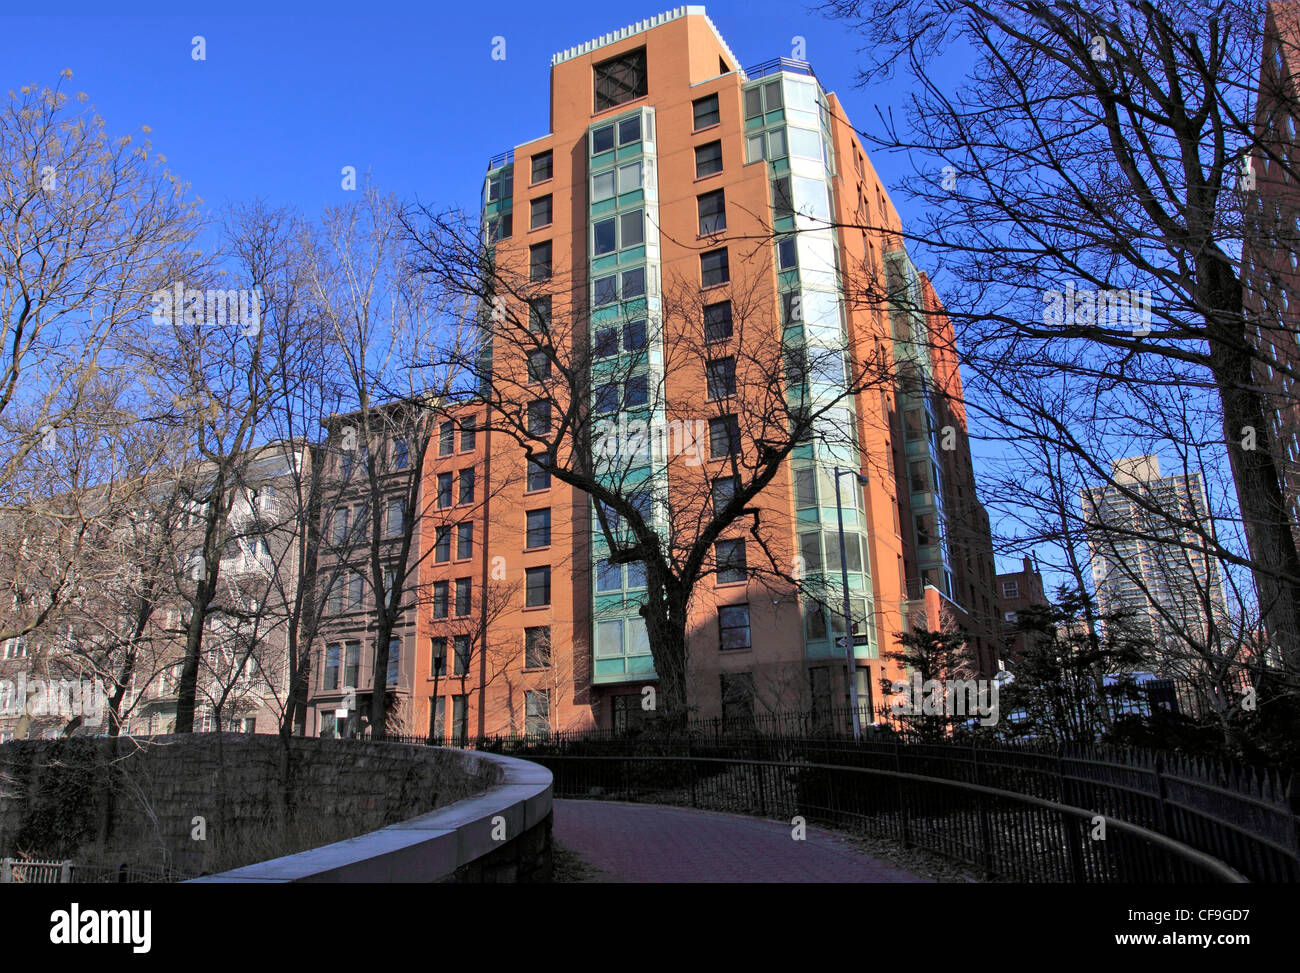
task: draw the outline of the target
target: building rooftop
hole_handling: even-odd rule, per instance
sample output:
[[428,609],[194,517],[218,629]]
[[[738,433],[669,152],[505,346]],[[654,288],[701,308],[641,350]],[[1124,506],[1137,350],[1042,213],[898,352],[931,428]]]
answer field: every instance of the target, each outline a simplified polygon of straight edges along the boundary
[[587,42],[554,54],[551,60],[552,67],[571,59],[582,56],[609,45],[683,17],[693,15],[703,16],[732,63],[738,66],[739,62],[713,23],[708,17],[704,5],[681,6],[593,39]]

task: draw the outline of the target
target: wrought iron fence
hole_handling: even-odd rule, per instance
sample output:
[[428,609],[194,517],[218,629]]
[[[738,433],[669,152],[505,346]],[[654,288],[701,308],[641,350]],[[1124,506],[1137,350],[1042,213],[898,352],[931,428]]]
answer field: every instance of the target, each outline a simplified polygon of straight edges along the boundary
[[529,754],[529,758],[552,770],[556,797],[642,801],[810,822],[891,837],[906,845],[923,847],[974,867],[986,877],[1024,881],[1117,882],[1244,882],[1246,877],[1213,856],[1130,821],[1099,817],[1096,811],[982,785],[891,770],[820,763],[695,756],[601,756]]
[[[646,783],[619,789],[633,800],[657,801],[682,789],[654,783],[658,773],[671,783],[688,770],[670,770],[672,760],[721,760],[737,767],[754,763],[788,767],[806,782],[812,766],[869,771],[867,777],[831,776],[841,790],[850,786],[880,790],[879,775],[886,775],[909,795],[905,808],[919,811],[956,801],[958,819],[979,788],[989,789],[982,812],[1002,807],[1008,834],[980,851],[981,855],[1015,847],[1024,855],[1033,850],[1028,835],[1054,835],[1063,843],[1083,813],[1123,832],[1149,855],[1165,854],[1151,834],[1223,862],[1251,881],[1300,882],[1300,786],[1293,778],[1220,761],[1132,749],[1046,746],[1041,743],[997,744],[913,743],[875,733],[858,742],[843,734],[807,732],[807,717],[793,716],[756,721],[742,728],[701,720],[673,732],[583,731],[474,739],[465,746],[520,756],[556,769],[554,762],[611,761],[628,775],[639,760],[665,762],[632,778]],[[923,815],[916,820],[883,818],[874,812],[863,818],[884,822],[886,832],[900,838],[906,828],[930,828]],[[1138,865],[1088,864],[1091,845],[1084,847],[1083,875],[1129,874]],[[793,805],[767,802],[762,782],[758,783],[758,814],[777,807],[783,817]],[[871,801],[868,795],[841,799],[827,810],[852,807],[852,800]],[[965,847],[954,837],[935,850],[948,854]],[[389,738],[409,743],[442,743],[418,737]],[[1052,829],[1031,817],[1054,814]],[[581,786],[569,795],[586,796]],[[589,785],[608,790],[606,782]]]
[[3,858],[0,862],[0,884],[56,884],[79,883],[83,884],[154,883],[173,883],[196,877],[191,873],[158,867],[133,865],[127,863],[111,866],[79,864],[70,860],[49,861]]

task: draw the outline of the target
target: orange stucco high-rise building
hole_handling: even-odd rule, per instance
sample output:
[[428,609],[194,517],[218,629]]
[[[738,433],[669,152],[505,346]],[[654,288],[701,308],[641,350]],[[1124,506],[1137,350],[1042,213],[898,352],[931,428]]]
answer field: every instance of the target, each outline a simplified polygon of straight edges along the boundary
[[[750,507],[716,539],[716,561],[693,591],[688,622],[687,689],[693,716],[743,720],[763,712],[829,714],[848,698],[834,469],[864,473],[840,477],[856,685],[865,707],[883,707],[882,678],[902,678],[899,666],[882,658],[909,627],[965,627],[977,669],[996,671],[999,610],[987,516],[976,497],[951,326],[930,283],[903,250],[899,220],[835,94],[823,91],[808,63],[781,58],[744,71],[701,7],[681,7],[553,56],[550,132],[491,159],[484,187],[483,226],[495,264],[532,283],[530,326],[572,330],[564,339],[589,371],[593,414],[613,422],[636,416],[676,432],[680,449],[645,467],[645,511],[670,546],[727,496],[731,457],[761,440],[757,407],[799,384],[807,401],[835,401]],[[657,681],[638,604],[646,579],[636,564],[611,564],[591,499],[530,464],[516,439],[491,430],[483,440],[485,546],[478,556],[485,648],[455,685],[455,721],[431,651],[417,654],[414,691],[433,735],[622,726],[640,717],[643,690]],[[525,409],[556,363],[515,361],[493,346],[493,395]],[[538,404],[525,414],[542,430],[557,417]],[[818,599],[790,579],[817,579],[828,596]],[[422,639],[443,638],[436,619],[423,620]],[[858,383],[864,361],[885,379]]]

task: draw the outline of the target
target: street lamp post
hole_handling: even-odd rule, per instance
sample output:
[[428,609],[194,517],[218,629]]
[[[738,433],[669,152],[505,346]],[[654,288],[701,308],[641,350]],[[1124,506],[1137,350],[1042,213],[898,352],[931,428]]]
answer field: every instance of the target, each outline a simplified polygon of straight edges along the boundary
[[855,741],[861,740],[861,729],[859,715],[859,705],[856,684],[856,664],[848,581],[846,552],[840,490],[840,476],[847,474],[855,475],[857,486],[862,487],[867,485],[869,481],[866,475],[854,470],[841,470],[837,465],[834,470],[835,494],[838,528],[840,562],[843,591],[844,638],[846,653],[846,677],[848,682],[851,711],[850,717]]

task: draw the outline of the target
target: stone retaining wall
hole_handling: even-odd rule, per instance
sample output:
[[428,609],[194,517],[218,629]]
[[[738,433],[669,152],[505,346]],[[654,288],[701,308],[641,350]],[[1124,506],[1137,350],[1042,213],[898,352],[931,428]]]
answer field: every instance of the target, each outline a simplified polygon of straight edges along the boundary
[[194,873],[205,870],[203,841],[194,839],[196,819],[202,819],[207,841],[261,827],[285,809],[293,819],[340,819],[360,833],[413,817],[482,792],[499,782],[503,770],[467,751],[362,741],[291,737],[287,751],[275,735],[198,734],[143,738],[18,741],[0,745],[0,857],[24,849],[44,858],[72,858],[89,845],[161,855],[165,843],[172,866]]

